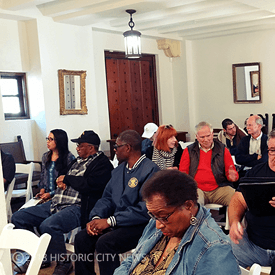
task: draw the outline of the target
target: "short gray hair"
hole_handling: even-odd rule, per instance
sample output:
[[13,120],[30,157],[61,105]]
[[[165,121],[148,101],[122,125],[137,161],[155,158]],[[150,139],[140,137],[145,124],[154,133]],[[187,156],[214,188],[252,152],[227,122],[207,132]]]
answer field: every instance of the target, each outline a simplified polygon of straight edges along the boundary
[[126,130],[119,134],[118,139],[119,139],[123,142],[130,145],[133,149],[135,151],[141,151],[141,147],[142,139],[140,135],[137,131],[133,130]]
[[195,132],[196,136],[198,132],[199,131],[204,127],[206,126],[210,128],[211,133],[213,133],[213,128],[211,124],[204,121],[203,121],[199,123],[195,126]]
[[255,120],[256,124],[261,125],[263,128],[263,120],[260,116],[256,115],[255,116]]

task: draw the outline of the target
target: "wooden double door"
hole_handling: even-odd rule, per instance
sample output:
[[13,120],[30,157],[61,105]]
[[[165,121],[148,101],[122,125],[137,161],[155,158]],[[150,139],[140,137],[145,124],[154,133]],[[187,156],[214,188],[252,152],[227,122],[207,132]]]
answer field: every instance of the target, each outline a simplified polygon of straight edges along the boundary
[[153,122],[158,125],[159,121],[156,78],[155,63],[155,55],[145,55],[138,59],[126,59],[124,53],[105,51],[106,75],[107,83],[109,114],[111,139],[115,139],[122,131],[129,129],[133,129],[142,134],[143,132],[144,125],[149,122]]

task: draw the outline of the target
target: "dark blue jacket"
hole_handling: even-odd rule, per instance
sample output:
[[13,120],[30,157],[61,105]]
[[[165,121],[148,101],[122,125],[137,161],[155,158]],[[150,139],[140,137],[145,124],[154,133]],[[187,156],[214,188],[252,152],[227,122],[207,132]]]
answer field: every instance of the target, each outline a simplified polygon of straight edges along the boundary
[[156,164],[144,157],[137,167],[130,170],[126,168],[126,162],[121,163],[117,168],[112,171],[112,176],[105,189],[101,199],[98,200],[90,214],[90,221],[94,217],[107,218],[111,217],[112,224],[118,226],[130,226],[147,223],[149,219],[145,203],[142,199],[140,190],[144,182],[152,176],[156,172],[160,170]]
[[262,156],[261,159],[257,160],[258,154],[255,153],[251,155],[250,156],[249,151],[250,141],[251,135],[246,136],[242,138],[237,148],[237,151],[235,157],[237,163],[241,165],[244,165],[249,167],[253,167],[258,164],[262,163],[267,162],[268,158],[268,154],[267,149],[268,149],[267,142],[268,137],[264,134],[262,134],[261,141],[261,152]]

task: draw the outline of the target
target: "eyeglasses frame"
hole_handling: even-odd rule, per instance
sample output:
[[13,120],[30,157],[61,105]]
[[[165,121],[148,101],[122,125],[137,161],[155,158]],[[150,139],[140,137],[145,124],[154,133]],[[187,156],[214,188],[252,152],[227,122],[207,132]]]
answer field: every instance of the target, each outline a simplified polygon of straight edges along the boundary
[[161,222],[162,224],[166,224],[170,221],[168,221],[169,217],[170,217],[174,214],[178,207],[176,207],[173,212],[172,212],[165,217],[161,218],[158,218],[153,215],[150,211],[147,211],[147,213],[153,220]]
[[120,145],[119,146],[116,142],[113,147],[114,150],[118,150],[117,149],[126,145],[128,144],[126,143]]

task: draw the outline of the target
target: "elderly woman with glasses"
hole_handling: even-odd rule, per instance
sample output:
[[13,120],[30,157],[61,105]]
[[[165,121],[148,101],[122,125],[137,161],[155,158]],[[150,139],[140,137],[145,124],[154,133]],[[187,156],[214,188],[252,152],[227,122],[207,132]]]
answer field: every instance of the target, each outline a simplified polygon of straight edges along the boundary
[[62,174],[66,169],[73,159],[75,159],[74,155],[68,150],[68,139],[67,134],[64,130],[60,129],[54,129],[50,131],[48,138],[46,138],[49,151],[45,152],[42,157],[42,168],[40,182],[39,181],[40,192],[36,196],[37,198],[41,198],[44,200],[50,199],[54,195],[56,187],[56,183],[55,181],[58,175]]
[[149,215],[152,219],[144,230],[143,234],[133,254],[126,259],[115,271],[114,275],[143,275],[147,274],[156,275],[172,274],[181,275],[201,274],[206,275],[225,275],[240,274],[239,266],[232,252],[229,238],[223,232],[216,223],[207,209],[197,203],[197,186],[195,181],[188,175],[176,170],[166,170],[158,172],[144,184],[142,191],[143,199],[145,200]]
[[153,142],[153,146],[149,147],[146,151],[146,157],[150,159],[159,166],[160,170],[169,169],[178,169],[181,157],[183,150],[178,144],[176,137],[177,133],[175,129],[174,129],[172,125],[160,125],[157,131],[155,138]]

